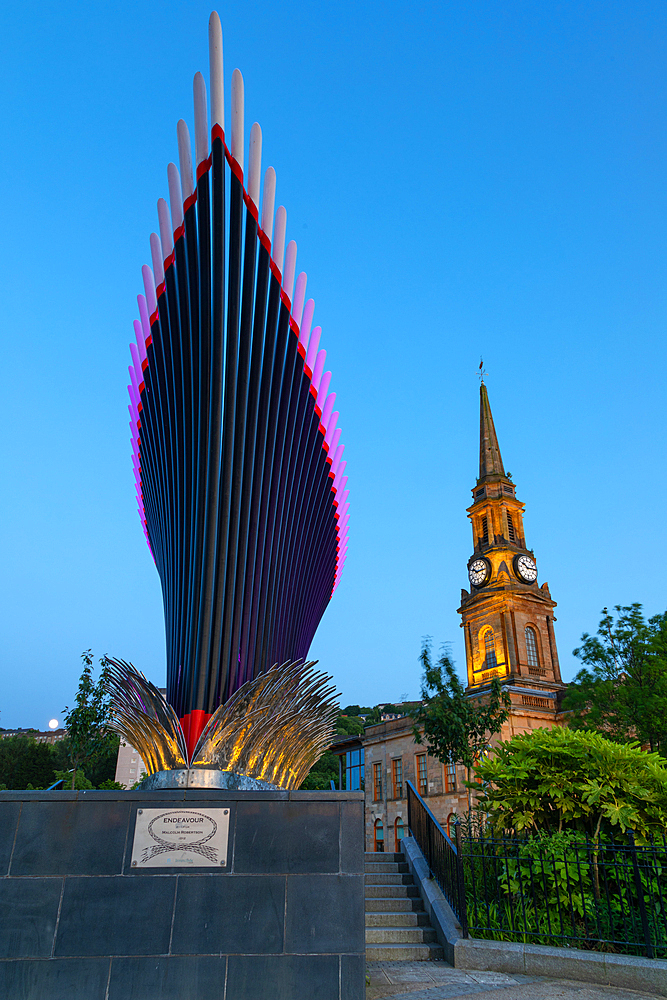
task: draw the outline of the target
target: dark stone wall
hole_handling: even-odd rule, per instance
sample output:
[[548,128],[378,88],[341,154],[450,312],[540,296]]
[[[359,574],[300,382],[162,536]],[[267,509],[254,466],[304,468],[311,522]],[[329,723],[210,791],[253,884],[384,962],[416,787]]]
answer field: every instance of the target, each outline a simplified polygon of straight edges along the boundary
[[[0,792],[0,996],[18,1000],[292,1000],[363,1000],[365,975],[363,842],[363,792],[220,792],[188,790],[151,792]],[[230,807],[229,868],[131,869],[130,864],[137,808],[180,805]]]

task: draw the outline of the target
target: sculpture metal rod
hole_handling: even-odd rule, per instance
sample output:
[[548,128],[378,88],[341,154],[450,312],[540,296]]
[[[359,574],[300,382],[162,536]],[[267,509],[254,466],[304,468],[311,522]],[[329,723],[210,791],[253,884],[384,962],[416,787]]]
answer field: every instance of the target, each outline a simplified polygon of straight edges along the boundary
[[267,444],[273,372],[276,361],[277,324],[280,306],[280,282],[271,269],[268,278],[268,302],[266,312],[264,347],[261,364],[255,446],[250,502],[248,545],[248,557],[243,588],[243,605],[240,648],[245,654],[245,671],[244,676],[247,681],[253,674],[254,650],[254,637],[250,625],[256,621],[256,611],[259,594],[260,562],[262,554],[262,537],[259,530],[264,523],[262,516],[262,503],[264,476],[267,465]]
[[223,700],[227,685],[229,663],[223,659],[223,635],[224,589],[227,576],[227,562],[236,556],[231,550],[230,524],[232,501],[232,481],[234,454],[238,363],[238,349],[240,297],[243,194],[242,183],[233,171],[230,180],[230,203],[226,343],[221,480],[218,508],[218,541],[210,660],[217,668],[209,672],[204,711],[210,713]]
[[198,528],[200,524],[199,507],[206,488],[205,478],[200,474],[203,438],[201,382],[208,382],[208,372],[202,365],[199,282],[198,215],[197,195],[193,185],[189,135],[185,126],[179,135],[182,158],[186,160],[181,171],[189,173],[187,191],[193,194],[186,195],[184,205],[185,253],[187,270],[187,298],[189,318],[189,350],[187,360],[189,373],[184,371],[187,421],[190,426],[188,446],[190,450],[189,472],[185,484],[188,497],[186,507],[189,525],[185,538],[184,567],[183,633],[181,643],[181,662],[187,662],[188,673],[192,676],[193,654],[191,638],[196,628],[195,608],[196,604],[196,583],[199,579],[197,551],[200,547]]
[[289,310],[283,299],[280,307],[276,355],[280,361],[278,369],[279,384],[276,388],[274,397],[275,404],[270,453],[270,465],[265,476],[265,503],[262,530],[264,541],[261,564],[261,575],[259,591],[256,637],[253,672],[257,673],[265,661],[265,646],[264,639],[268,609],[268,594],[272,573],[271,561],[274,531],[277,513],[280,464],[285,441],[285,428],[290,387],[287,381],[289,369],[289,360],[293,337],[289,328]]
[[[208,685],[214,604],[213,598],[216,558],[216,536],[221,464],[222,408],[224,369],[223,353],[224,349],[225,301],[224,295],[225,253],[225,157],[224,134],[219,124],[213,120],[211,142],[212,198],[211,261],[212,313],[209,430],[209,444],[206,463],[206,480],[207,484],[203,552],[202,582],[199,601],[201,609],[196,643],[190,704],[204,706]],[[216,64],[215,75],[212,60],[212,72],[216,84],[212,92],[212,117],[223,112],[220,102],[222,83],[218,77],[221,67]],[[217,36],[219,24],[213,18],[211,26],[213,55],[222,60],[221,43]]]
[[232,481],[232,503],[230,509],[230,558],[225,583],[225,598],[222,616],[222,662],[226,667],[226,683],[217,695],[223,700],[239,685],[238,648],[233,645],[234,634],[233,625],[234,606],[237,578],[243,579],[245,571],[245,551],[247,540],[239,532],[244,462],[252,328],[255,282],[257,235],[257,220],[245,205],[245,237],[239,334],[239,346],[235,418],[234,463]]
[[[205,572],[205,555],[207,547],[207,521],[211,500],[210,466],[211,462],[212,430],[210,414],[213,408],[213,361],[215,350],[212,340],[211,309],[211,225],[210,170],[207,157],[197,165],[197,234],[199,265],[198,279],[200,346],[199,401],[199,434],[197,458],[197,467],[199,471],[195,534],[195,551],[191,580],[192,595],[191,606],[191,627],[189,635],[190,663],[190,702],[196,704],[195,695],[196,680],[200,651],[199,638],[205,613],[201,603],[202,583]],[[205,156],[207,150],[206,145],[200,154]],[[203,125],[206,136],[207,123],[204,119]],[[201,157],[198,151],[197,160]]]
[[271,512],[269,508],[271,483],[273,471],[284,357],[287,338],[289,314],[284,303],[279,299],[280,291],[274,276],[270,293],[269,318],[272,322],[277,312],[277,321],[273,354],[271,360],[266,434],[264,438],[264,456],[261,485],[261,496],[258,513],[257,542],[253,580],[251,619],[255,626],[251,633],[248,648],[248,660],[251,665],[251,674],[256,675],[261,669],[260,651],[258,647],[258,637],[261,633],[265,616],[264,598],[268,568],[267,535]]
[[316,448],[321,448],[323,438],[316,428],[317,418],[313,420],[309,400],[309,381],[304,372],[296,370],[298,399],[295,434],[290,456],[290,463],[285,480],[291,484],[285,505],[286,516],[283,520],[280,534],[281,544],[277,556],[277,564],[280,568],[272,606],[272,618],[276,623],[276,631],[282,646],[288,636],[290,618],[289,611],[290,605],[285,604],[285,590],[293,569],[293,557],[299,530],[303,530],[302,509],[308,482],[304,475]]
[[[176,458],[173,448],[173,387],[166,353],[171,351],[171,339],[169,333],[169,315],[166,302],[165,287],[163,282],[159,316],[148,329],[147,352],[147,363],[144,373],[145,388],[141,418],[141,462],[154,470],[155,478],[160,480],[161,488],[156,494],[160,499],[160,515],[156,522],[160,529],[150,533],[154,554],[162,550],[161,569],[166,622],[171,621],[173,597],[173,564],[177,549],[175,532],[174,501],[176,494]],[[167,627],[168,663],[171,657],[169,648],[173,631]]]
[[[279,565],[276,561],[276,550],[278,545],[285,499],[285,465],[292,441],[297,398],[294,375],[296,366],[300,359],[297,349],[298,340],[288,325],[282,383],[282,387],[276,447],[270,497],[270,525],[267,537],[268,567],[275,567]],[[271,638],[270,634],[272,602],[276,572],[267,572],[265,576],[264,605],[264,617],[262,626],[260,650],[260,662],[267,662],[268,650]]]
[[243,684],[248,678],[246,651],[242,636],[244,597],[248,580],[254,566],[254,547],[251,537],[251,513],[253,474],[255,466],[260,384],[262,365],[262,343],[268,297],[269,277],[269,253],[266,247],[260,242],[258,253],[255,308],[253,325],[252,344],[248,391],[247,429],[245,437],[239,527],[240,536],[248,540],[244,550],[243,572],[238,575],[235,588],[233,621],[232,626],[232,650],[238,649],[241,660],[240,667],[241,671],[236,684]]
[[[309,460],[309,467],[314,469],[313,459],[316,453],[322,454],[323,437],[318,431],[319,419],[313,416],[309,398],[309,389],[304,394],[302,386],[295,385],[297,396],[297,406],[295,418],[295,429],[292,435],[292,445],[282,477],[293,484],[291,495],[285,499],[282,523],[277,534],[279,544],[275,554],[276,565],[281,568],[275,575],[271,604],[269,634],[273,635],[273,640],[282,648],[290,627],[290,609],[296,610],[293,604],[283,605],[283,597],[294,550],[298,537],[294,537],[294,524],[298,524],[298,535],[307,529],[297,505],[305,460]],[[301,494],[301,500],[310,495],[307,482]]]

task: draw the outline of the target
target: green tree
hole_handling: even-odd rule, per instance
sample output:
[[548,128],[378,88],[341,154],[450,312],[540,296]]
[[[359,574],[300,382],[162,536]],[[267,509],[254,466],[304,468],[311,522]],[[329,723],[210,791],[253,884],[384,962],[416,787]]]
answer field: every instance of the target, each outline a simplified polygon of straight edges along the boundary
[[413,732],[416,743],[428,746],[429,753],[444,763],[461,763],[466,767],[469,781],[471,769],[488,750],[490,737],[498,733],[509,716],[510,701],[509,694],[502,690],[498,678],[493,678],[489,689],[480,697],[468,696],[457,674],[448,650],[445,646],[438,661],[432,662],[430,643],[427,638],[423,643],[420,658],[424,670],[421,690],[423,703],[413,711],[414,727]]
[[322,755],[311,769],[301,785],[301,790],[330,790],[332,779],[337,787],[339,776],[339,759],[337,755],[330,751]]
[[345,716],[340,714],[337,722],[336,731],[338,736],[347,735],[363,735],[365,726],[364,720],[358,717],[350,716]]
[[36,742],[34,738],[27,736],[17,736],[0,739],[0,784],[10,789],[26,789],[29,785],[34,788],[46,788],[56,780],[55,770],[57,762],[53,749],[48,744]]
[[563,708],[572,712],[569,724],[571,728],[600,732],[619,743],[635,740],[654,751],[667,755],[667,612],[653,616],[646,621],[640,604],[636,603],[626,607],[616,606],[613,614],[604,608],[597,635],[583,634],[581,646],[573,653],[584,665],[568,689]]
[[75,706],[71,709],[67,707],[63,710],[65,726],[68,732],[64,750],[67,756],[71,771],[71,789],[77,787],[77,775],[86,763],[90,765],[96,759],[108,753],[113,744],[117,745],[117,737],[108,729],[111,713],[109,698],[106,688],[108,666],[106,658],[102,657],[100,661],[101,672],[98,681],[94,680],[92,651],[88,650],[82,654],[83,667],[76,696]]
[[374,706],[366,716],[366,725],[370,725],[377,724],[381,722],[381,710],[378,706]]
[[640,841],[644,841],[652,834],[662,834],[667,823],[667,761],[657,754],[645,752],[635,744],[619,744],[598,733],[555,727],[518,735],[494,748],[494,756],[481,760],[475,767],[478,803],[496,830],[560,832],[570,830],[588,834],[595,839],[602,833],[608,836],[632,828]]
[[[92,755],[85,765],[85,773],[94,788],[107,787],[106,782],[114,781],[117,763],[118,749],[120,742],[120,737],[115,734],[109,734],[108,740],[104,741],[100,751]],[[65,770],[69,771],[71,767],[70,758],[70,747],[68,737],[63,738],[54,745],[55,767],[61,771]],[[66,785],[71,783],[71,773],[67,780]]]
[[[120,738],[117,734],[111,732],[103,743],[100,751],[91,757],[85,768],[86,774],[95,788],[112,787],[115,783],[115,778]],[[107,783],[112,782],[112,786]]]

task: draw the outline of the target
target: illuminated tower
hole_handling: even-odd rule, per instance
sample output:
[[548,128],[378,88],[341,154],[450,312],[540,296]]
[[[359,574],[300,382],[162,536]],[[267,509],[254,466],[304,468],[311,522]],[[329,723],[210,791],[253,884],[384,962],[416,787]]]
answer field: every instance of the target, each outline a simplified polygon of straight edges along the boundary
[[480,387],[480,456],[479,477],[472,491],[474,504],[467,511],[472,524],[474,552],[467,565],[471,591],[462,590],[460,612],[465,635],[468,691],[481,694],[494,676],[499,677],[512,702],[511,718],[502,729],[501,738],[508,738],[515,733],[555,724],[560,721],[559,706],[565,687],[561,680],[553,623],[556,603],[551,597],[547,583],[539,584],[535,555],[526,545],[523,521],[524,504],[516,498],[515,485],[504,469],[486,388],[483,381]]

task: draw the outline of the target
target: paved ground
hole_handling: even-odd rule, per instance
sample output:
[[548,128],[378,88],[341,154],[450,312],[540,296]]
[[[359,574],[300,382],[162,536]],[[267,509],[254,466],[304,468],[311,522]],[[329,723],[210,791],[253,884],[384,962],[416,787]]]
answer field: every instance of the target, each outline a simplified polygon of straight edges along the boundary
[[371,981],[366,994],[367,1000],[379,1000],[386,997],[405,997],[411,1000],[449,1000],[453,998],[479,995],[481,1000],[570,1000],[656,1000],[655,995],[606,986],[598,986],[572,981],[487,972],[467,972],[455,969],[444,962],[371,962],[367,966]]

